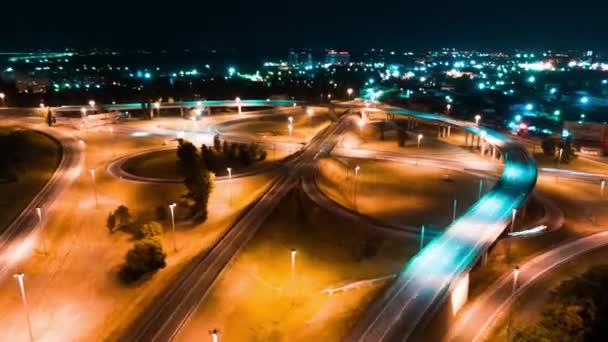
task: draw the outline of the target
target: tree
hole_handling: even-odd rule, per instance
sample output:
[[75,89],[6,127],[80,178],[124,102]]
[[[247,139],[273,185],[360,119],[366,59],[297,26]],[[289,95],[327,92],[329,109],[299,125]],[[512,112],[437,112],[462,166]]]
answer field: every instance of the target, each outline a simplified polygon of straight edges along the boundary
[[147,238],[136,242],[131,250],[128,251],[125,257],[125,263],[121,268],[119,275],[122,280],[128,283],[139,280],[144,275],[153,272],[165,267],[166,265],[165,259],[166,255],[159,240],[152,238]]
[[224,139],[222,150],[224,154],[224,155],[229,156],[230,143],[225,140]]
[[54,119],[51,111],[50,108],[47,112],[46,116],[46,120],[47,124],[49,127],[53,125],[54,121]]
[[404,147],[407,139],[407,134],[403,129],[399,128],[397,128],[398,140],[398,146],[400,147]]
[[591,268],[583,274],[562,282],[551,294],[543,309],[542,318],[537,325],[527,327],[515,333],[514,340],[519,342],[544,341],[608,341],[608,294],[605,290],[608,286],[608,265],[599,265]]
[[124,206],[125,205],[120,205],[114,212],[115,224],[116,228],[121,229],[127,228],[133,223],[132,221],[132,217],[129,211],[128,207]]
[[220,136],[219,134],[215,134],[213,140],[214,150],[215,148],[216,152],[221,152],[222,148],[221,142],[220,140]]
[[152,238],[157,238],[161,236],[163,232],[163,228],[161,224],[155,221],[151,221],[146,223],[145,223],[138,226],[137,233],[137,237],[141,239]]
[[556,146],[556,141],[553,137],[549,137],[544,139],[541,143],[541,145],[543,152],[546,156],[555,156]]
[[113,233],[116,226],[116,219],[115,215],[111,212],[110,212],[107,219],[106,224],[106,226],[110,232],[111,233]]
[[192,202],[190,207],[193,218],[200,221],[205,221],[208,215],[207,209],[209,197],[213,188],[213,181],[209,170],[203,168],[201,159],[197,152],[196,148],[189,142],[181,140],[177,152],[178,158],[178,162],[184,175],[184,184],[187,189],[187,193],[183,196]]

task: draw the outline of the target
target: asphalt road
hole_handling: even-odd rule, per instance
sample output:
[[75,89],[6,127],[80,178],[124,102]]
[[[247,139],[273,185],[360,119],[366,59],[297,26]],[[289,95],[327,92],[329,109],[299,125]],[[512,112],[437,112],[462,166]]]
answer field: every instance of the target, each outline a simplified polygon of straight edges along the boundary
[[580,255],[608,245],[608,232],[599,232],[555,247],[520,266],[520,270],[515,291],[513,285],[513,273],[505,275],[492,285],[462,313],[458,317],[445,337],[445,341],[465,342],[482,340],[489,327],[506,310],[516,297],[520,295],[538,278],[555,267]]
[[[26,246],[32,247],[38,245],[38,241],[31,243],[23,243],[29,239],[37,240],[37,233],[39,229],[43,229],[46,218],[53,209],[55,202],[80,174],[84,161],[84,144],[80,143],[75,137],[64,132],[59,127],[49,128],[42,124],[42,120],[39,118],[34,120],[21,120],[3,119],[2,124],[14,125],[43,132],[58,140],[62,148],[62,155],[60,163],[52,176],[47,183],[20,214],[6,229],[0,236],[0,277],[6,276],[7,272],[12,271],[13,266],[17,263],[25,251],[21,250]],[[35,208],[39,206],[42,210],[42,222],[40,222]],[[36,124],[31,122],[41,122]]]
[[169,341],[174,337],[211,288],[221,271],[232,259],[236,254],[254,235],[281,200],[293,187],[297,185],[303,173],[311,171],[317,153],[323,148],[334,145],[342,131],[351,123],[344,117],[339,121],[331,125],[321,132],[306,145],[301,153],[286,162],[289,172],[284,172],[265,194],[241,216],[233,226],[206,252],[197,257],[192,264],[169,289],[164,295],[154,302],[153,306],[145,310],[143,315],[124,333],[120,340],[125,341]]
[[455,120],[440,115],[396,109],[388,109],[391,114],[408,116],[423,120],[459,127],[477,135],[484,135],[486,140],[492,145],[497,146],[505,157],[505,165],[501,177],[495,186],[445,230],[444,234],[436,238],[412,259],[387,290],[368,308],[347,340],[354,341],[370,341],[407,340],[421,321],[432,309],[446,300],[449,289],[462,273],[467,271],[476,261],[483,251],[489,247],[502,233],[509,223],[512,210],[519,207],[525,200],[535,185],[537,173],[535,163],[524,148],[498,132],[483,130],[469,123]]

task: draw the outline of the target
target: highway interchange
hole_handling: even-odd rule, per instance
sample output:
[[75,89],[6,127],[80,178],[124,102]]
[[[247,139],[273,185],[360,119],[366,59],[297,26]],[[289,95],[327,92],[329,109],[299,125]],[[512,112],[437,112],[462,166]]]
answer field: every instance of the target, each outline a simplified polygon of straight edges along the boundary
[[[353,341],[407,340],[420,323],[421,319],[432,313],[434,307],[446,299],[451,288],[461,275],[469,271],[483,254],[499,237],[510,223],[512,210],[520,207],[531,193],[536,182],[537,170],[535,163],[525,148],[505,135],[467,122],[454,120],[440,115],[416,112],[380,106],[379,110],[425,122],[456,127],[476,135],[483,135],[488,143],[499,149],[504,158],[502,169],[491,163],[471,167],[455,161],[438,160],[431,157],[415,158],[384,153],[337,149],[332,153],[351,157],[392,160],[404,163],[417,163],[465,169],[487,175],[501,172],[498,183],[442,233],[412,259],[386,292],[370,306],[349,337]],[[173,339],[212,286],[216,278],[236,254],[254,235],[266,218],[290,189],[298,185],[302,178],[305,191],[318,203],[332,204],[314,188],[314,173],[316,160],[329,154],[345,131],[356,124],[351,115],[345,115],[322,131],[279,167],[281,172],[267,192],[220,237],[209,251],[201,255],[180,275],[171,288],[124,333],[123,341],[167,341]],[[62,131],[44,128],[35,119],[19,120],[12,118],[3,120],[7,124],[17,123],[21,126],[44,131],[58,139],[63,147],[63,160],[50,182],[2,235],[0,266],[5,277],[18,261],[11,257],[29,236],[35,236],[39,223],[34,208],[40,206],[50,213],[53,209],[53,204],[80,173],[87,144],[75,136],[66,134]],[[246,101],[214,101],[161,104],[161,108],[197,107],[277,106],[294,107],[294,101],[252,100]],[[552,252],[562,261],[581,253],[608,243],[602,234],[601,238],[584,240],[572,247],[565,246]],[[557,263],[550,255],[542,259],[529,261],[533,266],[525,275],[527,283]],[[406,224],[396,227],[370,221],[372,226],[399,234],[416,235],[417,229]],[[142,104],[108,105],[107,110],[140,109]],[[342,110],[356,112],[365,108],[364,104],[337,105]],[[157,127],[150,130],[150,134],[175,136],[175,131]],[[560,176],[589,179],[597,175],[583,174],[566,174],[558,170]],[[511,300],[497,285],[489,295],[501,295],[504,302]],[[117,176],[121,166],[109,164],[108,168]],[[344,215],[357,218],[357,214],[335,207]],[[61,107],[60,111],[77,111],[81,107]],[[485,313],[474,317],[493,317],[496,312]],[[132,130],[114,129],[123,134],[132,134]],[[479,326],[488,325],[488,321],[480,321]],[[506,277],[500,282],[505,286]],[[236,120],[244,120],[237,115]]]

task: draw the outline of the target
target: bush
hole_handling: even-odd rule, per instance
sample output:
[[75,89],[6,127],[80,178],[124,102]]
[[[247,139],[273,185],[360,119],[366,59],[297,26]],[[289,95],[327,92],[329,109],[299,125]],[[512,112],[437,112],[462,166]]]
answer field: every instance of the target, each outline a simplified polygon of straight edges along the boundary
[[537,325],[528,327],[516,332],[514,340],[519,342],[530,341],[608,341],[608,292],[604,289],[608,288],[608,265],[599,265],[591,268],[583,274],[562,282],[551,294],[549,299],[544,308],[541,321]]
[[159,238],[163,232],[163,228],[161,224],[155,221],[151,221],[143,224],[137,225],[136,237],[140,239],[153,238]]
[[119,272],[120,278],[125,282],[130,283],[138,280],[144,275],[158,270],[167,266],[165,261],[166,255],[159,240],[151,238],[147,238],[135,243],[132,249],[128,251],[125,257],[125,263],[121,268]]

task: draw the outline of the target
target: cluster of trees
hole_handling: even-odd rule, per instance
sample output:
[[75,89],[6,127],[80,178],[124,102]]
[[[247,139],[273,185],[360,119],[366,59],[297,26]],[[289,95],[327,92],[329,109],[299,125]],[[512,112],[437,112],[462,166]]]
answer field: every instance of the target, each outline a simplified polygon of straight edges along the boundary
[[541,321],[536,325],[528,327],[516,332],[514,339],[519,342],[546,341],[608,341],[608,335],[608,283],[608,265],[599,265],[591,268],[583,274],[563,282],[552,292],[549,299],[544,308]]
[[562,150],[561,162],[568,163],[576,158],[575,150],[572,147],[570,141],[565,141],[561,139],[553,137],[548,137],[542,141],[541,145],[543,152],[546,156],[554,157],[556,161],[559,157],[559,150]]
[[133,247],[127,253],[125,257],[125,263],[120,267],[119,274],[120,279],[126,283],[130,283],[139,280],[145,275],[156,271],[167,266],[165,261],[166,255],[163,250],[161,239],[163,232],[163,228],[161,224],[155,221],[141,222],[133,217],[126,206],[121,205],[108,215],[106,225],[109,231],[113,233],[118,230],[126,231],[132,234],[135,240]]
[[[267,156],[267,152],[257,144],[253,142],[249,144],[239,143],[231,143],[227,141],[221,141],[220,136],[216,134],[213,141],[213,149],[210,149],[203,145],[203,157],[207,156],[210,160],[214,157],[214,153],[222,153],[229,160],[237,161],[246,166],[250,166],[253,162],[265,160]],[[204,161],[208,161],[206,157]]]
[[198,222],[202,222],[206,220],[208,215],[208,203],[209,197],[213,189],[213,177],[208,167],[194,145],[187,141],[180,139],[177,150],[178,166],[184,176],[184,182],[187,192],[183,197],[186,201],[186,205],[190,208],[190,214],[191,218]]
[[48,126],[50,127],[54,124],[56,123],[56,118],[52,113],[51,109],[49,108],[45,117],[46,117],[46,121]]

